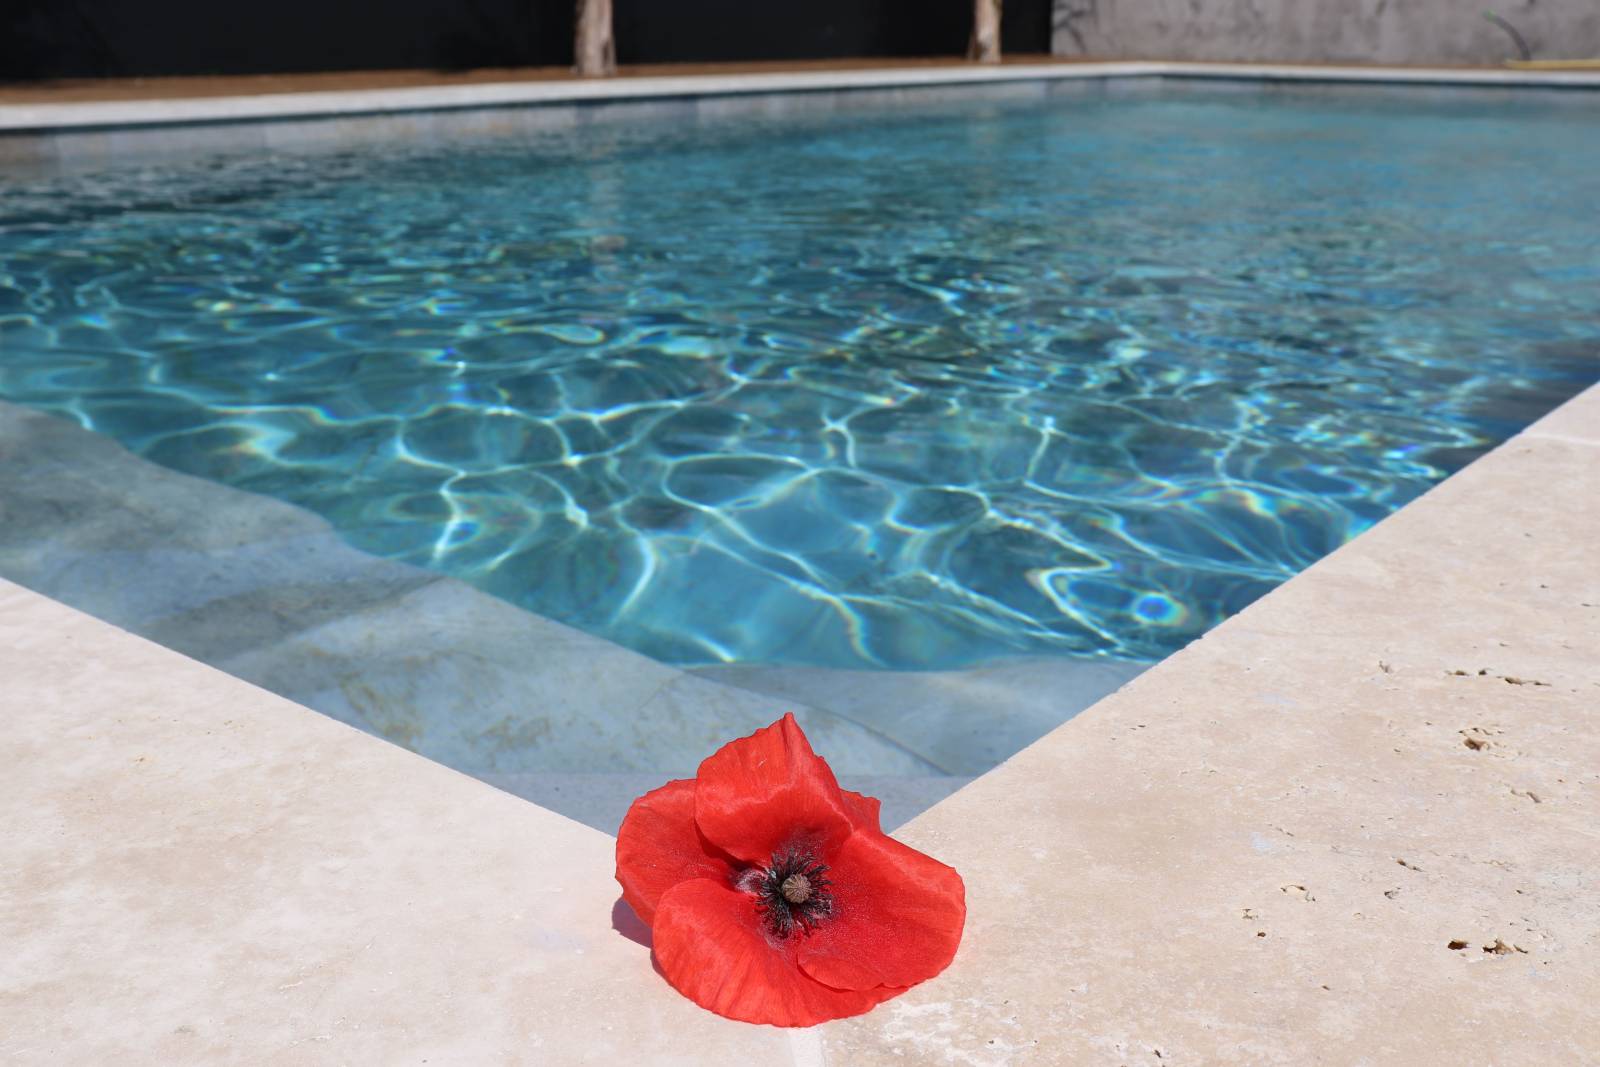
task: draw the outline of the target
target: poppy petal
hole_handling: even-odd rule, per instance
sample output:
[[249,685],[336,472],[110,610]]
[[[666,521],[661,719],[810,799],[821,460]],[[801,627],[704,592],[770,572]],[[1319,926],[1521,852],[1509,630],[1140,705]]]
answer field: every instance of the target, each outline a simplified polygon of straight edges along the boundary
[[825,854],[853,831],[851,812],[828,764],[814,753],[792,714],[786,714],[779,722],[725,745],[700,765],[696,780],[695,822],[709,841],[738,859],[753,865],[766,865],[778,850],[799,847]]
[[616,848],[616,877],[623,889],[623,898],[645,924],[651,924],[660,897],[676,883],[695,878],[729,878],[730,866],[702,839],[695,822],[695,781],[675,780],[633,801],[619,829]]
[[670,984],[695,1003],[729,1019],[782,1026],[808,1026],[827,1020],[860,1014],[903,990],[881,986],[863,990],[836,990],[805,976],[795,962],[795,940],[778,940],[769,934],[751,896],[717,880],[699,879],[676,884],[661,897],[653,925],[653,946],[658,965]]
[[881,801],[876,798],[848,790],[840,790],[855,827],[868,829],[875,832],[881,832]]
[[856,832],[829,857],[834,914],[797,945],[800,967],[815,980],[842,990],[871,988],[880,985],[908,987],[940,973],[953,959],[965,920],[964,884],[955,869],[880,833]]

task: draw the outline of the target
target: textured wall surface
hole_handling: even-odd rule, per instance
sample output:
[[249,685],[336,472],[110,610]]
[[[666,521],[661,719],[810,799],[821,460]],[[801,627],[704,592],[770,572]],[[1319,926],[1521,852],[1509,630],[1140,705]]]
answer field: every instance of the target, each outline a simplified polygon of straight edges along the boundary
[[1054,0],[1053,50],[1057,55],[1107,58],[1285,62],[1342,62],[1404,64],[1496,64],[1519,56],[1512,36],[1484,17],[1486,6],[1511,24],[1525,38],[1535,58],[1600,57],[1600,2],[1589,0],[1455,0]]

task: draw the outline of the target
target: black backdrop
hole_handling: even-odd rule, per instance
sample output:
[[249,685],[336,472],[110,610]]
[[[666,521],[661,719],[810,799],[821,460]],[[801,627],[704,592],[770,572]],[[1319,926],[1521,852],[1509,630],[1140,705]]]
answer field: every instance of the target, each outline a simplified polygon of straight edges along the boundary
[[[0,81],[68,77],[270,73],[413,68],[449,70],[513,66],[563,66],[571,63],[574,0],[269,0],[258,4],[225,0],[0,0]],[[650,63],[954,55],[963,52],[970,28],[973,0],[615,0],[615,26],[620,63]],[[1007,52],[1049,52],[1050,0],[1005,0],[1003,44]]]

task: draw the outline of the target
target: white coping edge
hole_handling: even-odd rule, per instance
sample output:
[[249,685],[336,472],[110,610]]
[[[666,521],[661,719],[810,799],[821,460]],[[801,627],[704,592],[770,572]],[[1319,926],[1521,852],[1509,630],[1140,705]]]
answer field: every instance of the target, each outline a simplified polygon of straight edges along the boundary
[[1404,68],[1129,61],[1097,63],[786,72],[494,83],[191,98],[0,105],[0,132],[45,132],[217,122],[307,118],[492,107],[726,95],[911,87],[972,83],[1147,77],[1269,81],[1600,89],[1600,72],[1427,68]]

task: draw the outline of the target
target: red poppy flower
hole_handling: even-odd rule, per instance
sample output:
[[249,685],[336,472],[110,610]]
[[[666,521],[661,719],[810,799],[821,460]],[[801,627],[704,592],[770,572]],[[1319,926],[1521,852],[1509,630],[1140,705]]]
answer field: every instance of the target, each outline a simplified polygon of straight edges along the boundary
[[621,826],[617,846],[617,877],[627,903],[652,929],[656,961],[671,985],[703,1007],[731,1019],[801,1027],[860,1013],[941,971],[953,958],[965,921],[964,885],[955,870],[883,834],[877,800],[840,789],[827,763],[815,754],[791,714],[779,722],[726,745],[702,763],[694,780],[676,780],[635,800]]

